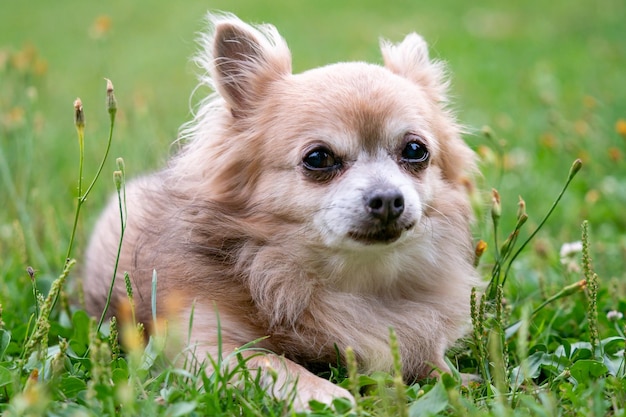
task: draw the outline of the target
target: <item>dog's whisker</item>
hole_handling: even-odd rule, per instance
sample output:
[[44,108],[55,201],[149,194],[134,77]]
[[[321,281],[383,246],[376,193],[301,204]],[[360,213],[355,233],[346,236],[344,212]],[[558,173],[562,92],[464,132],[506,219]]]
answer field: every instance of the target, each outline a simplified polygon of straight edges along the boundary
[[438,209],[431,205],[425,203],[424,206],[429,209],[435,212],[440,215],[440,217],[444,219],[449,225],[453,226],[454,224],[454,222],[444,213]]

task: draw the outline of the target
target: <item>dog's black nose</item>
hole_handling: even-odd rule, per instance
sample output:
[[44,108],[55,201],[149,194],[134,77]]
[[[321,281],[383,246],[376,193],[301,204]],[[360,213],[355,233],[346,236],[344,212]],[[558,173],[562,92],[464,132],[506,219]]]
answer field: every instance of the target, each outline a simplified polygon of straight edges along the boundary
[[366,208],[373,217],[381,221],[383,225],[388,224],[400,217],[404,210],[404,198],[402,193],[396,189],[392,189],[388,190],[377,190],[370,195],[366,202]]

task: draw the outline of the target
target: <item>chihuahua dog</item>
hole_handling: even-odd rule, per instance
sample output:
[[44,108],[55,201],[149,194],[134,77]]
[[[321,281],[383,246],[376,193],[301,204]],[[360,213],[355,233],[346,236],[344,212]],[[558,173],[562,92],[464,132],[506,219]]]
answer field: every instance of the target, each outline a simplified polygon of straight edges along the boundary
[[[295,407],[306,407],[310,399],[330,403],[334,397],[351,397],[350,393],[310,371],[344,359],[345,350],[352,348],[361,372],[392,371],[393,359],[389,344],[390,327],[396,332],[405,380],[431,376],[449,370],[443,355],[466,330],[470,313],[470,292],[482,284],[473,266],[474,254],[470,225],[472,217],[468,188],[475,169],[475,155],[461,139],[462,130],[447,107],[444,65],[430,58],[425,40],[413,33],[397,44],[381,41],[383,66],[359,62],[339,63],[292,75],[290,49],[272,25],[250,26],[231,14],[210,14],[210,30],[200,38],[202,49],[196,60],[203,71],[200,82],[215,91],[199,105],[193,120],[180,131],[185,144],[164,170],[129,182],[126,189],[127,221],[109,313],[118,315],[126,297],[123,273],[128,272],[133,286],[137,319],[151,325],[152,274],[157,273],[156,300],[157,313],[180,326],[187,353],[200,361],[241,351],[250,370],[261,373],[270,393],[282,399],[295,392]],[[98,220],[86,254],[85,291],[89,313],[100,315],[105,306],[118,251],[120,215],[116,198]],[[237,349],[256,340],[259,350]]]

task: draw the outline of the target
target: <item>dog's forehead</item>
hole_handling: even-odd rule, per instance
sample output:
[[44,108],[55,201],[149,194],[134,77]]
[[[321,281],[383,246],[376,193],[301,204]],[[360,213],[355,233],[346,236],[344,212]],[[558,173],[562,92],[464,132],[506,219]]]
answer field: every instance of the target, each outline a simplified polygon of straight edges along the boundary
[[297,112],[298,106],[291,108],[293,117],[302,119],[303,124],[317,123],[319,128],[345,132],[358,141],[359,146],[372,151],[384,147],[407,131],[425,127],[426,121],[425,110],[419,103],[425,99],[419,88],[411,82],[392,73],[383,67],[361,63],[346,63],[328,66],[313,70],[294,76],[292,88],[292,92],[300,92],[303,112]]

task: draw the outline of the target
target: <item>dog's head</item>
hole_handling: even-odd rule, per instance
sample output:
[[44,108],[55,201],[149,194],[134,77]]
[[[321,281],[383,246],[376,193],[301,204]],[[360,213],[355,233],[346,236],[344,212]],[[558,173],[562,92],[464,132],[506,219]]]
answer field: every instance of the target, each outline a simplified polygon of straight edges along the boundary
[[469,220],[469,208],[464,186],[465,177],[474,167],[473,154],[460,138],[460,130],[446,107],[446,86],[442,65],[429,59],[426,42],[416,34],[408,35],[400,44],[380,43],[385,66],[362,63],[340,63],[292,75],[290,50],[273,26],[253,28],[230,15],[212,16],[214,31],[204,39],[205,50],[198,60],[208,73],[204,80],[219,94],[206,103],[186,133],[193,138],[184,163],[202,170],[208,196],[239,211],[265,218],[271,234],[290,233],[293,240],[322,248],[346,251],[394,248],[432,232],[434,215],[466,231]]

